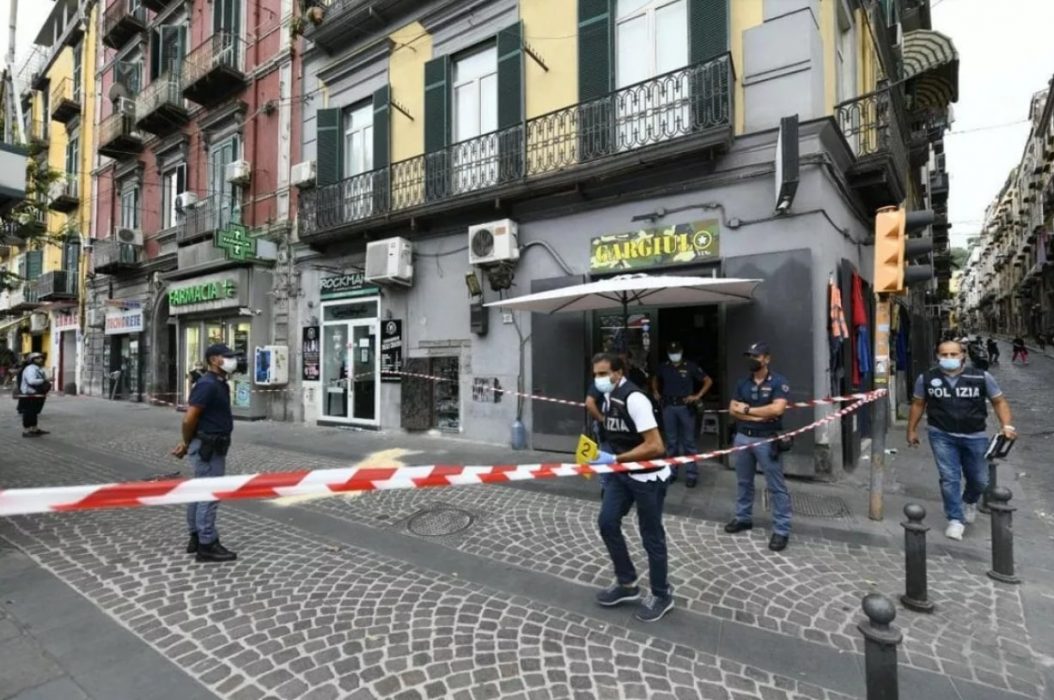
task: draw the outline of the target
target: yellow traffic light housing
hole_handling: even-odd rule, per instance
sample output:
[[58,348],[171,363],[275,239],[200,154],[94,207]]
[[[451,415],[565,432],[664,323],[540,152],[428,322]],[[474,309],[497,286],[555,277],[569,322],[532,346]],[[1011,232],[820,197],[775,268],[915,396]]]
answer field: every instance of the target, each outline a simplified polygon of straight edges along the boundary
[[885,207],[878,211],[875,218],[874,267],[874,289],[876,293],[901,293],[904,288],[903,280],[906,227],[906,215],[903,209],[895,207]]

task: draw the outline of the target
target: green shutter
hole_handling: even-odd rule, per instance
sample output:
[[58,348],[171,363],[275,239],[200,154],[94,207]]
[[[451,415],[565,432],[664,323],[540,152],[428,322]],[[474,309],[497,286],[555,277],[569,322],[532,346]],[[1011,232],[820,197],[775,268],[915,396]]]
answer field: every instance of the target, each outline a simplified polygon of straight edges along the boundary
[[156,80],[163,69],[161,62],[161,33],[157,30],[150,30],[150,77],[151,81]]
[[690,63],[698,63],[707,61],[729,51],[728,8],[728,0],[689,0],[689,8]]
[[25,253],[26,267],[26,272],[25,277],[29,280],[36,280],[42,274],[43,256],[43,251],[38,250],[36,251],[29,251]]
[[392,112],[390,107],[391,97],[390,85],[386,85],[374,92],[373,99],[373,167],[375,172],[372,191],[373,195],[373,210],[375,214],[388,211],[390,150],[390,140]]
[[580,103],[601,97],[611,91],[614,83],[613,40],[612,17],[614,0],[578,0],[578,74]]
[[318,109],[317,114],[317,138],[316,142],[317,164],[317,185],[322,186],[336,183],[341,179],[342,171],[342,136],[341,132],[342,110],[338,108]]
[[451,133],[450,86],[450,62],[448,56],[442,56],[426,63],[424,67],[425,89],[424,123],[425,149],[425,198],[430,201],[445,198],[449,191],[450,168],[445,147],[449,145]]
[[499,180],[505,183],[522,176],[524,157],[524,62],[522,22],[518,22],[498,32],[496,39],[497,53],[497,77],[498,81],[497,108],[499,163]]

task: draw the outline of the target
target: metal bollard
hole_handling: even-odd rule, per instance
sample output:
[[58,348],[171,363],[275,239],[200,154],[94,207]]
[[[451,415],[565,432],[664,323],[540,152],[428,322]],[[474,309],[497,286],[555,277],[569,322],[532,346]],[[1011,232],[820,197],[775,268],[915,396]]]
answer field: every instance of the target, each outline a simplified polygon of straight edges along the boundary
[[899,700],[899,691],[897,661],[897,646],[902,640],[902,633],[890,624],[896,616],[896,610],[893,602],[885,596],[875,593],[863,597],[862,606],[868,621],[859,623],[858,628],[865,636],[866,700]]
[[926,513],[924,507],[917,504],[907,504],[903,509],[908,521],[902,523],[905,533],[905,559],[906,579],[905,592],[900,599],[904,606],[913,611],[927,613],[933,612],[935,606],[928,598],[926,543],[926,532],[930,529],[922,523]]
[[987,573],[989,577],[1002,582],[1016,584],[1021,582],[1020,578],[1015,575],[1014,568],[1012,513],[1017,509],[1009,505],[1012,495],[1011,491],[1004,487],[995,487],[990,494],[992,557],[992,569]]
[[989,477],[988,486],[982,495],[978,510],[982,513],[987,514],[991,513],[989,500],[992,490],[997,487],[997,462],[994,460],[988,460],[988,475]]

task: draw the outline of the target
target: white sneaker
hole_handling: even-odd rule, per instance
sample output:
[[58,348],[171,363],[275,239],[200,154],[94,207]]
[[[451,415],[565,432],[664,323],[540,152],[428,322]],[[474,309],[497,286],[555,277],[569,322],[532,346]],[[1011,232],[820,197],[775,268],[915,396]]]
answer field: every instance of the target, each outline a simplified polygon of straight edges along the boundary
[[959,520],[950,520],[945,532],[945,536],[950,539],[957,540],[962,540],[965,527]]
[[978,511],[976,504],[964,504],[964,519],[966,524],[972,524],[976,522]]

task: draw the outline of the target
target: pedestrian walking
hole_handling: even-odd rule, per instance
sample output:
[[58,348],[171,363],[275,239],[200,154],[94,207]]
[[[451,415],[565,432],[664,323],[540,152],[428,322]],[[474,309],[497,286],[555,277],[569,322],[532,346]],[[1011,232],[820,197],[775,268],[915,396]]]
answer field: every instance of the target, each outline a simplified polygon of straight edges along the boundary
[[[615,584],[597,593],[596,602],[604,607],[641,600],[637,572],[628,551],[622,530],[622,521],[632,507],[636,506],[639,531],[648,560],[652,598],[641,603],[635,615],[637,619],[647,622],[659,621],[673,606],[672,589],[669,584],[666,538],[663,522],[663,506],[671,470],[668,465],[612,474],[605,488],[598,524],[600,533],[612,561],[616,578]],[[618,355],[600,353],[593,358],[594,384],[604,398],[602,409],[608,451],[602,451],[593,464],[606,464],[642,461],[662,457],[665,450],[648,396],[625,377],[626,366]]]
[[729,409],[732,418],[736,421],[733,446],[749,448],[734,453],[733,459],[737,478],[737,496],[735,516],[723,529],[730,534],[753,529],[752,514],[755,485],[755,469],[759,466],[764,474],[772,505],[773,521],[769,549],[773,551],[782,551],[788,545],[791,522],[791,503],[782,468],[782,451],[787,445],[780,440],[770,441],[783,430],[782,417],[786,409],[790,392],[789,384],[786,378],[770,369],[771,357],[769,346],[759,341],[750,346],[745,353],[749,374],[737,383]]
[[987,415],[987,401],[991,403],[1001,425],[1001,433],[1010,440],[1016,439],[1016,430],[1011,424],[1011,410],[1008,402],[993,376],[986,371],[965,367],[965,351],[960,343],[950,341],[939,344],[937,355],[938,365],[919,375],[915,383],[907,430],[907,440],[910,447],[919,446],[918,426],[924,413],[927,418],[929,439],[938,471],[944,509],[948,524],[944,534],[950,539],[962,540],[966,524],[974,523],[977,516],[977,502],[988,486],[988,470],[985,455],[989,441],[986,431]]
[[51,384],[43,368],[45,361],[45,356],[37,351],[28,355],[22,368],[18,371],[16,382],[18,397],[17,412],[22,415],[23,437],[28,438],[40,437],[50,433],[38,427],[39,416],[43,409],[47,395],[51,389]]
[[1029,365],[1028,351],[1024,339],[1019,336],[1015,336],[1012,340],[1012,365],[1020,357],[1025,365]]
[[1041,333],[1037,332],[1035,336],[1037,344],[1041,353],[1045,353],[1046,347],[1046,340],[1045,336]]
[[[684,360],[682,345],[677,342],[671,342],[668,348],[668,362],[661,364],[652,381],[652,394],[662,407],[662,419],[667,447],[667,455],[672,457],[698,454],[696,437],[697,433],[695,404],[712,388],[713,381],[696,363]],[[698,464],[694,461],[684,464],[686,475],[686,486],[693,489],[698,483]]]
[[[591,419],[591,435],[596,442],[600,450],[610,452],[612,448],[607,444],[604,429],[604,418],[602,410],[604,395],[595,387],[595,381],[591,381],[587,391],[585,406],[588,414]],[[628,351],[623,351],[618,354],[626,370],[625,375],[630,382],[639,388],[647,387],[648,381],[647,374],[640,368],[632,365]],[[601,474],[599,480],[601,487],[601,498],[603,495],[603,489],[606,485],[611,475],[607,474]]]
[[995,339],[990,337],[987,341],[987,348],[990,364],[998,364],[999,357],[1000,353],[998,344]]
[[[228,376],[238,368],[237,354],[224,344],[213,344],[206,350],[205,360],[208,371],[193,385],[188,402],[188,409],[182,424],[182,440],[172,453],[177,458],[189,457],[196,478],[224,476],[226,455],[230,446],[233,423]],[[222,545],[215,525],[218,503],[214,501],[188,504],[187,519],[190,537],[186,552],[195,554],[198,562],[228,562],[236,559],[236,554]]]

